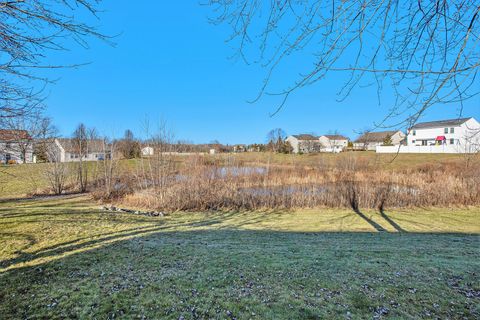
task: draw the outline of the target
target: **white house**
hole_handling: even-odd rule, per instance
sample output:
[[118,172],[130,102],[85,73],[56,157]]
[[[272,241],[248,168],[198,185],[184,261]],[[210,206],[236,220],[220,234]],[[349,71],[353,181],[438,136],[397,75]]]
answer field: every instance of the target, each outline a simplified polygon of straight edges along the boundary
[[0,163],[32,163],[36,162],[33,150],[33,141],[30,135],[27,131],[23,130],[0,130]]
[[[463,118],[428,122],[418,123],[408,130],[407,145],[394,152],[409,153],[474,153],[480,151],[480,123],[475,119],[471,117],[469,118]],[[380,148],[376,152],[386,153],[391,150],[384,148]]]
[[141,148],[141,152],[142,156],[146,157],[151,156],[155,155],[154,154],[154,148],[149,146],[148,146]]
[[240,153],[247,152],[247,150],[248,150],[246,145],[242,144],[238,144],[233,146],[233,152],[236,153]]
[[368,132],[359,137],[354,143],[353,146],[354,150],[362,150],[375,151],[378,146],[383,146],[388,139],[392,146],[399,146],[403,142],[405,138],[405,134],[401,131],[396,131],[369,132]]
[[474,144],[479,141],[480,129],[480,125],[478,121],[472,117],[470,118],[466,118],[447,120],[419,123],[415,125],[409,130],[408,139],[408,145],[423,146],[447,144],[466,147],[470,147]]
[[299,135],[292,135],[288,137],[285,141],[289,143],[293,149],[293,153],[306,153],[321,152],[322,145],[318,137],[308,134],[301,134]]
[[323,135],[319,137],[319,140],[322,146],[321,152],[331,152],[336,153],[344,151],[348,146],[349,139],[341,135],[336,134],[338,135]]
[[62,162],[77,162],[81,160],[86,161],[100,161],[108,159],[111,157],[110,147],[104,140],[96,139],[86,141],[81,151],[73,139],[54,139],[50,146],[49,154],[51,161]]

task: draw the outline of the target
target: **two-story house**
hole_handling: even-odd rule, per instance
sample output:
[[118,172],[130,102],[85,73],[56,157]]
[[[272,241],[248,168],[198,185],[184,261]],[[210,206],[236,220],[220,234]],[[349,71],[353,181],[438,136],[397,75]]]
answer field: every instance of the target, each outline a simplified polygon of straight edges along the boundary
[[4,164],[15,163],[35,163],[35,158],[33,150],[33,141],[30,135],[27,131],[23,130],[10,130],[0,129],[0,163],[6,163]]
[[401,131],[398,130],[396,131],[369,132],[362,135],[354,142],[353,146],[355,150],[362,150],[375,151],[378,146],[383,146],[388,141],[390,145],[396,146],[400,145],[405,139],[405,134]]
[[319,140],[319,138],[313,135],[309,134],[301,134],[297,135],[293,135],[289,136],[286,140],[291,146],[293,150],[293,153],[307,153],[320,152],[322,145]]
[[450,146],[457,149],[460,152],[476,152],[479,150],[480,136],[480,123],[472,117],[468,118],[464,118],[445,120],[426,122],[416,124],[409,129],[407,139],[408,146]]
[[321,152],[332,152],[336,153],[344,151],[348,146],[349,139],[348,138],[341,135],[336,134],[334,135],[323,135],[319,137],[319,140],[322,146]]

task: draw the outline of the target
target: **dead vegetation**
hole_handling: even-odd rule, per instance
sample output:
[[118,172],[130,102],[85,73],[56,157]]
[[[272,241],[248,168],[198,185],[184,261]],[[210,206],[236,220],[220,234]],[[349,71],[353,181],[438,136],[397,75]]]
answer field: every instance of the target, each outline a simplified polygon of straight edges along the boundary
[[[460,161],[441,162],[394,170],[381,167],[374,161],[357,157],[353,154],[328,165],[321,163],[317,166],[306,166],[302,164],[272,165],[267,163],[250,166],[242,162],[237,163],[233,157],[227,161],[216,161],[208,158],[192,156],[187,159],[179,166],[174,166],[166,157],[152,163],[140,162],[134,176],[124,178],[120,188],[131,190],[119,200],[125,206],[168,211],[239,210],[259,210],[326,207],[337,208],[351,208],[355,210],[362,208],[372,208],[382,210],[386,207],[398,208],[405,207],[429,207],[474,206],[480,205],[480,162],[472,161],[467,167]],[[152,179],[152,170],[156,173]]]

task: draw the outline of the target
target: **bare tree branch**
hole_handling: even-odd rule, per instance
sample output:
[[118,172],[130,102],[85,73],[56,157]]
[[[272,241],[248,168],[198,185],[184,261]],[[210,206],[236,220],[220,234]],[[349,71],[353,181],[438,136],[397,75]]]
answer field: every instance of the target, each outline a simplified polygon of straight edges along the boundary
[[[378,126],[395,126],[408,126],[415,122],[433,105],[463,102],[480,92],[480,87],[476,76],[480,68],[480,46],[479,19],[480,5],[475,0],[433,1],[419,0],[414,2],[391,0],[326,1],[316,0],[299,1],[283,0],[260,1],[256,0],[211,0],[207,3],[214,9],[215,15],[211,20],[217,24],[228,24],[232,31],[229,41],[236,45],[238,55],[248,62],[254,61],[266,68],[266,74],[257,96],[252,103],[269,94],[282,97],[275,114],[283,108],[292,94],[325,78],[333,72],[344,72],[346,77],[344,84],[339,90],[340,101],[348,96],[355,88],[373,84],[377,86],[379,99],[386,88],[390,88],[395,95],[395,100],[388,109],[387,116]],[[286,60],[300,57],[305,61],[310,55],[311,69],[298,70],[298,75],[287,87],[279,88],[274,84]]]
[[[37,72],[42,69],[58,68],[63,66],[44,64],[45,58],[49,51],[67,50],[67,44],[73,41],[84,47],[88,47],[88,39],[93,37],[109,41],[108,37],[98,32],[95,27],[79,21],[76,17],[84,12],[97,17],[99,0],[16,0],[0,1],[0,119],[20,117],[43,108],[42,99],[43,88],[52,81]],[[73,65],[67,67],[76,67],[80,65]]]

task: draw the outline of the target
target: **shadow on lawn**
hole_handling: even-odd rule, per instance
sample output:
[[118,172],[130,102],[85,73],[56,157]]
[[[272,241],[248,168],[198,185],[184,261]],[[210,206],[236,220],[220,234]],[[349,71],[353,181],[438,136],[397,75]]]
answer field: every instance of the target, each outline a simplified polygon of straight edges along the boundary
[[[0,271],[18,265],[40,259],[47,260],[82,251],[94,249],[120,241],[144,237],[153,234],[165,232],[180,232],[195,231],[195,228],[209,227],[213,227],[217,230],[236,231],[242,227],[266,221],[272,217],[268,214],[262,215],[257,215],[250,217],[246,214],[242,217],[241,221],[235,221],[231,220],[239,214],[235,212],[220,212],[207,215],[206,218],[190,222],[170,222],[162,219],[154,220],[145,218],[141,216],[135,216],[131,223],[150,223],[150,225],[126,229],[121,231],[96,234],[60,243],[31,252],[30,248],[37,244],[35,238],[28,234],[10,233],[0,234],[0,239],[7,238],[14,238],[19,239],[28,238],[28,243],[23,247],[18,249],[15,253],[17,257],[0,261]],[[61,219],[56,217],[67,215],[62,211],[56,211],[45,214],[54,218],[42,219],[43,222],[48,221],[52,223],[78,222],[87,223],[92,220],[86,219],[69,218]],[[47,208],[42,205],[37,212],[30,214],[13,213],[4,215],[0,214],[0,220],[4,226],[8,224],[18,225],[19,221],[1,221],[1,219],[32,217],[38,215],[42,215],[42,208]],[[80,216],[85,215],[98,214],[98,212],[84,212],[76,213]],[[33,219],[31,220],[21,220],[20,223],[37,223],[38,220]],[[111,214],[111,222],[116,220],[115,214]],[[182,227],[186,231],[177,230]],[[265,230],[267,233],[273,231]],[[226,225],[221,225],[226,222]]]
[[398,232],[405,233],[408,232],[404,229],[388,216],[385,212],[383,207],[381,207],[380,210],[380,215]]
[[[27,244],[17,251],[18,257],[1,261],[0,262],[0,274],[9,271],[1,270],[10,268],[17,269],[21,264],[31,262],[38,259],[46,259],[41,264],[61,258],[63,259],[72,254],[81,255],[93,250],[97,250],[114,245],[136,240],[157,240],[161,242],[163,237],[184,239],[192,237],[189,244],[196,244],[195,238],[206,238],[197,244],[217,245],[218,241],[225,242],[232,238],[238,237],[238,244],[243,245],[253,241],[253,245],[270,242],[272,238],[278,240],[282,239],[307,238],[309,242],[315,239],[321,240],[322,244],[326,241],[340,240],[350,251],[350,245],[361,239],[370,241],[374,243],[379,238],[370,236],[376,234],[382,237],[383,241],[392,241],[392,247],[396,246],[395,241],[401,241],[396,244],[403,247],[407,244],[412,250],[419,247],[414,243],[431,241],[433,237],[443,238],[448,237],[459,237],[467,239],[477,240],[479,236],[459,233],[409,233],[410,237],[403,240],[395,233],[383,232],[379,234],[375,232],[303,232],[264,230],[244,230],[236,228],[245,224],[222,226],[213,230],[192,229],[188,228],[207,227],[222,223],[222,219],[210,219],[201,222],[179,223],[165,225],[161,224],[128,229],[119,232],[99,234],[60,243],[31,252],[24,252],[37,243],[34,237],[25,234],[13,233],[0,233],[0,239],[12,238],[25,239]],[[244,224],[259,222],[258,217]],[[182,230],[177,230],[178,226],[188,229]],[[380,225],[373,223],[385,231]],[[211,244],[207,241],[215,239]],[[336,243],[341,247],[342,243]]]
[[[374,221],[370,218],[368,217],[357,208],[353,208],[353,211],[360,217],[375,229],[376,231],[381,232],[388,232],[388,230],[383,227],[378,223]],[[383,206],[382,205],[379,209],[380,216],[391,226],[398,232],[403,233],[408,232],[399,225],[385,213]]]
[[[2,269],[17,268],[22,264],[37,260],[46,261],[79,252],[94,249],[117,242],[140,238],[154,234],[169,232],[192,232],[195,228],[214,227],[210,232],[225,231],[238,231],[243,227],[269,221],[267,220],[276,218],[274,213],[249,216],[245,214],[236,222],[234,218],[239,214],[235,212],[216,212],[207,215],[201,220],[181,222],[173,222],[163,219],[155,219],[139,216],[132,216],[132,223],[148,223],[148,226],[135,227],[116,232],[100,233],[60,243],[34,251],[29,250],[36,244],[35,238],[28,234],[8,233],[0,234],[0,239],[15,237],[21,239],[26,239],[27,244],[15,252],[16,257],[0,261],[0,274]],[[44,212],[45,209],[50,209],[56,205],[49,203],[36,203],[38,209],[31,213],[21,212],[11,212],[12,208],[0,208],[0,220],[3,224],[34,223],[39,221],[34,219],[14,222],[8,221],[1,221],[1,219],[33,217],[40,215],[48,216],[51,218],[41,220],[51,223],[78,222],[87,223],[91,220],[80,217],[100,213],[95,211],[82,211],[70,210],[72,215],[78,215],[73,217],[61,210]],[[353,208],[354,212],[378,232],[388,233],[387,229],[363,213],[357,208]],[[379,215],[398,232],[405,233],[406,231],[388,216],[382,207]],[[268,234],[277,234],[282,232],[265,229],[257,232]],[[331,218],[330,223],[346,218],[348,214],[340,217]],[[109,214],[110,221],[115,222],[117,218],[115,214]],[[77,200],[73,199],[73,203],[79,205],[83,200]],[[326,232],[307,232],[311,234],[321,234]],[[59,220],[58,216],[66,216]],[[177,230],[181,227],[185,230]],[[24,207],[18,209],[23,211]]]
[[24,197],[4,198],[0,198],[0,204],[10,203],[12,202],[21,203],[46,200],[52,201],[50,200],[64,200],[71,199],[79,197],[77,196],[85,195],[85,193],[75,192],[68,192],[70,193],[66,193],[59,195],[48,194],[42,195],[37,195],[29,197]]
[[376,231],[381,232],[385,232],[388,231],[384,228],[382,226],[371,219],[369,218],[357,208],[353,208],[353,211],[360,217],[375,229]]
[[24,252],[36,243],[34,238],[25,234],[0,234],[0,238],[14,236],[22,238],[28,237],[30,240],[27,246],[16,252],[18,256],[14,258],[0,261],[0,267],[5,269],[17,264],[44,258],[55,257],[85,249],[98,247],[107,244],[122,240],[126,240],[161,232],[172,230],[179,227],[190,228],[202,227],[207,226],[212,226],[223,221],[220,219],[210,219],[197,222],[181,223],[166,223],[161,221],[153,225],[133,228],[116,232],[92,235],[88,237],[80,238],[40,249],[32,252]]
[[[268,319],[268,310],[287,318],[286,309],[293,318],[306,318],[295,292],[306,292],[306,296],[325,295],[326,301],[338,302],[340,290],[347,300],[352,289],[363,295],[365,281],[376,280],[375,276],[365,280],[367,274],[382,274],[386,279],[400,270],[421,270],[422,261],[435,257],[435,267],[441,269],[465,262],[465,253],[475,249],[478,237],[461,234],[422,234],[410,233],[405,236],[386,232],[380,233],[322,233],[284,232],[267,230],[253,231],[233,229],[171,231],[169,226],[158,225],[151,228],[135,228],[81,243],[67,242],[44,249],[31,256],[23,256],[23,262],[36,258],[51,258],[69,252],[73,254],[30,266],[18,266],[1,274],[0,281],[0,296],[9,299],[4,306],[11,318],[45,317],[64,318],[76,316],[75,312],[95,312],[95,314],[83,313],[85,317],[108,318],[111,304],[115,310],[125,310],[125,318],[135,318],[145,310],[150,310],[152,318],[161,318],[165,310],[173,310],[177,320],[185,309],[191,312],[191,306],[215,305],[216,309],[226,310],[233,305],[242,303],[258,309],[257,314]],[[416,280],[405,274],[405,286],[416,286]],[[459,299],[455,291],[443,291],[444,296],[450,294],[449,299]],[[321,300],[306,300],[305,304],[318,303],[315,308],[322,309]],[[468,269],[474,266],[475,256],[468,256]],[[445,287],[446,279],[441,278],[436,285],[443,285],[442,290],[451,290]],[[206,221],[204,225],[216,225],[218,218]],[[213,286],[221,298],[209,293]],[[372,311],[362,309],[366,316],[372,318]],[[151,308],[151,297],[160,308]],[[12,267],[21,260],[14,259],[9,262]],[[197,223],[182,223],[181,226],[200,225]],[[262,299],[270,301],[263,310]],[[380,303],[389,303],[390,295]],[[245,313],[237,318],[248,318],[249,314]],[[79,252],[71,252],[82,248],[89,250]],[[469,303],[473,305],[477,300],[471,299]],[[422,304],[414,298],[414,304]],[[55,307],[51,307],[51,301],[55,301]],[[216,318],[211,314],[204,318]],[[197,288],[203,294],[197,295]],[[129,307],[136,304],[136,310]]]

